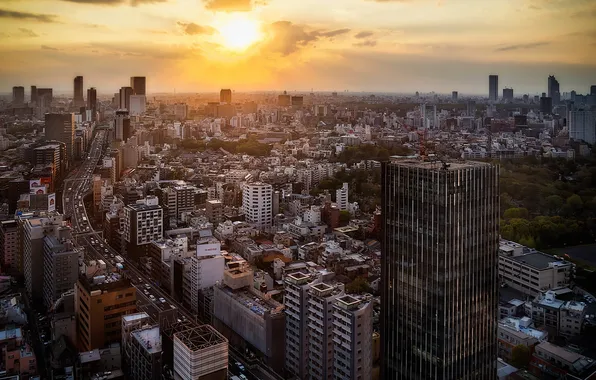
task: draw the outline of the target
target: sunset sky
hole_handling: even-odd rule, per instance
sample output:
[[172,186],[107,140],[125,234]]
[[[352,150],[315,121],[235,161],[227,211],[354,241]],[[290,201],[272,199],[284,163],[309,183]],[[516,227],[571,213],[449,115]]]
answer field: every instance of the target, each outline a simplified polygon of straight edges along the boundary
[[108,94],[129,83],[130,75],[147,76],[148,93],[210,91],[229,87],[238,91],[263,90],[331,90],[407,92],[420,91],[449,92],[456,89],[462,94],[487,94],[489,73],[500,74],[499,87],[513,87],[516,94],[546,92],[547,76],[552,73],[560,80],[562,92],[586,93],[596,79],[596,0],[254,0],[46,0],[1,0],[0,10],[0,92],[8,92],[13,85],[52,87],[58,91],[71,91],[74,75],[84,75],[85,87],[96,86],[100,93]]

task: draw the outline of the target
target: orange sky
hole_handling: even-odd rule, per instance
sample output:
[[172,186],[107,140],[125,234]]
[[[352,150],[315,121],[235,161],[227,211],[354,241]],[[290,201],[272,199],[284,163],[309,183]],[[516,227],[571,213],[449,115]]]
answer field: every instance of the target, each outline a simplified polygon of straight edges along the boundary
[[587,92],[590,84],[596,83],[596,2],[589,0],[307,0],[6,0],[0,3],[0,92],[9,91],[13,85],[53,87],[58,90],[70,91],[74,75],[84,75],[86,87],[95,86],[102,93],[113,93],[133,75],[148,76],[148,91],[208,91],[229,87],[239,90],[332,90],[409,92],[420,91],[486,93],[489,73],[500,74],[500,87],[513,87],[517,93],[538,93],[545,91],[547,74],[556,74],[563,91]]

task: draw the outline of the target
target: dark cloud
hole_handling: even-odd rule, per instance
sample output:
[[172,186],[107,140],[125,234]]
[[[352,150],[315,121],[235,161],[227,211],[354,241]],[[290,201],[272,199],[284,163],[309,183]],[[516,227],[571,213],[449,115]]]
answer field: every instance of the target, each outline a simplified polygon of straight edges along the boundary
[[503,52],[508,51],[519,50],[532,49],[538,47],[545,46],[550,44],[550,42],[534,42],[536,43],[518,44],[505,46],[495,49],[496,52]]
[[252,0],[203,0],[206,9],[214,11],[233,12],[247,12],[252,10],[254,4],[253,4]]
[[44,50],[58,51],[59,49],[52,47],[51,47],[47,45],[41,45],[41,49]]
[[21,36],[28,37],[38,37],[40,36],[33,31],[29,29],[23,28],[19,28],[20,33],[21,31]]
[[322,39],[331,39],[349,33],[351,29],[321,30],[312,30],[307,25],[294,24],[288,21],[279,21],[270,25],[269,27],[273,37],[266,47],[266,49],[275,53],[279,53],[285,56],[291,54],[308,45]]
[[110,6],[129,5],[134,7],[145,4],[158,3],[165,2],[168,0],[63,0],[63,1],[80,4],[95,5],[106,6]]
[[207,26],[203,26],[193,23],[189,23],[177,22],[177,25],[181,27],[184,33],[190,35],[212,34],[216,31],[211,27]]
[[0,18],[7,18],[12,19],[33,21],[45,23],[50,23],[57,22],[57,16],[48,14],[41,14],[8,10],[4,9],[0,9]]
[[377,42],[373,40],[367,40],[353,44],[353,46],[358,47],[373,47],[377,45]]
[[357,33],[354,37],[357,39],[362,39],[373,36],[374,34],[373,32],[369,31],[364,31]]

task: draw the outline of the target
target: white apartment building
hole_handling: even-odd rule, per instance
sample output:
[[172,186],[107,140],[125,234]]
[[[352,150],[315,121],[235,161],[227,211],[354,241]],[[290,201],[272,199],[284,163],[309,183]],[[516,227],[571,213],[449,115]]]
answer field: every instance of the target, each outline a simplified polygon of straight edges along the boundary
[[272,201],[273,189],[271,185],[259,182],[246,184],[243,189],[243,200],[242,207],[244,211],[246,220],[249,223],[260,229],[264,229],[269,228],[272,224]]
[[221,252],[221,246],[219,241],[215,241],[198,242],[196,256],[191,259],[190,281],[191,293],[191,308],[194,313],[198,313],[199,309],[199,302],[198,295],[200,291],[214,286],[219,283],[223,282],[225,266],[225,259]]
[[569,134],[570,139],[579,141],[583,141],[589,144],[593,144],[596,143],[596,111],[584,110],[574,110],[569,112],[568,116]]
[[500,243],[499,252],[499,276],[501,283],[509,286],[531,296],[535,296],[547,290],[560,288],[568,286],[570,282],[574,264],[564,260],[523,246],[517,243],[501,239]]
[[79,270],[79,255],[82,255],[82,248],[74,248],[72,241],[68,238],[59,239],[55,236],[49,235],[44,238],[44,302],[46,307],[51,308],[56,300],[57,301],[63,293],[73,289],[74,285],[77,281]]
[[157,197],[149,195],[146,199],[137,201],[137,203],[129,205],[124,208],[124,223],[125,227],[123,233],[124,240],[137,246],[151,243],[152,241],[160,239],[163,235],[163,209],[159,206]]
[[336,190],[336,203],[339,209],[342,211],[348,210],[348,202],[349,204],[348,197],[348,183],[343,183],[343,185],[340,189]]
[[174,380],[204,379],[211,378],[225,378],[227,372],[228,362],[228,341],[210,325],[204,325],[174,334],[173,363]]
[[333,333],[334,379],[342,379],[365,380],[372,378],[372,339],[373,333],[372,310],[372,302],[364,298],[359,298],[349,295],[345,295],[338,298],[333,304]]

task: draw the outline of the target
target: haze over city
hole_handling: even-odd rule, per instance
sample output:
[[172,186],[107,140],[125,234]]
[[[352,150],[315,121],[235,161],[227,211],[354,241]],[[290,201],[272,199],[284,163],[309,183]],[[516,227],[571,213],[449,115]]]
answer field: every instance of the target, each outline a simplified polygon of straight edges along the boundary
[[491,1],[451,0],[407,1],[340,0],[319,1],[179,0],[161,1],[127,0],[4,1],[0,7],[0,53],[4,57],[0,73],[1,92],[8,92],[14,83],[31,83],[54,88],[57,93],[70,91],[72,75],[85,75],[86,82],[97,87],[100,93],[114,93],[132,72],[152,77],[149,93],[214,91],[228,86],[238,91],[283,90],[412,92],[417,91],[447,93],[455,89],[464,94],[486,94],[486,74],[499,73],[502,86],[514,87],[518,93],[539,94],[544,91],[544,78],[554,72],[564,85],[560,91],[583,90],[584,84],[596,82],[596,30],[593,22],[596,6],[592,1]]

